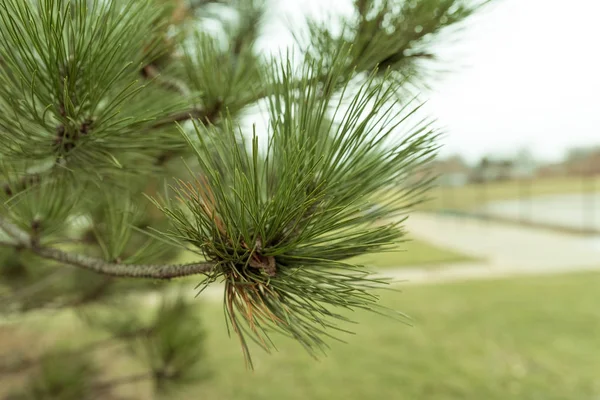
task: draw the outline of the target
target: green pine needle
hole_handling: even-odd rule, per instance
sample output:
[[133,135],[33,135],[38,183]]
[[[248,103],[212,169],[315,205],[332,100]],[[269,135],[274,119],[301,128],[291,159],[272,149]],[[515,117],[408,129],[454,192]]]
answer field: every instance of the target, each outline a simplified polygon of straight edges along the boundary
[[[325,349],[330,330],[346,331],[334,321],[348,322],[346,318],[336,313],[334,308],[367,309],[386,313],[370,290],[386,284],[385,280],[371,278],[362,266],[348,264],[344,261],[359,254],[381,250],[397,242],[405,234],[398,223],[385,221],[405,213],[421,196],[428,184],[427,180],[409,183],[407,179],[413,170],[431,158],[437,148],[435,131],[425,121],[405,128],[414,110],[394,106],[395,91],[373,75],[361,83],[344,80],[344,65],[341,61],[332,68],[307,60],[299,72],[288,63],[272,62],[270,86],[275,90],[268,102],[271,120],[267,150],[260,149],[257,133],[253,133],[250,140],[227,118],[221,124],[223,129],[195,124],[196,138],[185,136],[196,153],[200,171],[190,182],[182,181],[172,189],[180,203],[154,202],[173,223],[173,229],[165,234],[170,239],[191,244],[219,266],[203,286],[220,279],[225,281],[225,312],[232,331],[240,338],[247,359],[251,363],[247,344],[250,339],[269,351],[273,346],[269,334],[277,331],[296,339],[312,354]],[[341,98],[351,99],[344,105]]]
[[156,134],[149,138],[145,132],[155,120],[169,115],[175,110],[183,110],[187,107],[178,94],[162,90],[152,82],[142,83],[141,68],[163,51],[160,33],[167,20],[155,1],[45,0],[26,1],[16,0],[5,0],[0,7],[0,61],[0,128],[4,132],[0,137],[0,157],[17,162],[53,159],[64,167],[81,171],[87,168],[95,171],[123,169],[123,153],[131,154],[150,148],[154,150],[175,146],[174,135]]

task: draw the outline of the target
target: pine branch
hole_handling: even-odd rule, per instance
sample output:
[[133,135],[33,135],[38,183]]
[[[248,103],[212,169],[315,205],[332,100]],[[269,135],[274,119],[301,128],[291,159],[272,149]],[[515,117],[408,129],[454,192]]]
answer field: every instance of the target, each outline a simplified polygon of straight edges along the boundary
[[175,265],[133,265],[107,262],[101,259],[88,256],[82,254],[70,253],[53,248],[41,246],[37,239],[22,230],[4,219],[0,219],[0,228],[13,238],[16,242],[8,242],[4,241],[0,243],[2,246],[11,245],[18,248],[25,248],[37,255],[44,258],[75,266],[105,275],[120,277],[145,278],[166,280],[174,278],[199,274],[205,274],[211,272],[215,267],[215,263],[195,263]]
[[381,76],[389,69],[396,72],[401,81],[401,86],[408,88],[408,85],[427,86],[426,81],[430,73],[435,72],[432,62],[438,60],[434,45],[444,31],[446,36],[457,31],[468,18],[489,4],[492,0],[422,0],[395,2],[396,1],[354,0],[356,14],[350,17],[341,19],[341,33],[335,33],[331,30],[329,22],[308,21],[308,43],[301,37],[295,38],[307,54],[312,54],[318,59],[326,59],[336,53],[339,47],[352,44],[352,53],[346,58],[349,74],[354,70],[367,73],[377,70]]
[[[402,221],[382,223],[405,215],[420,199],[430,182],[424,178],[411,179],[415,171],[435,155],[437,134],[428,121],[410,122],[418,111],[403,100],[405,85],[423,82],[429,61],[435,58],[434,39],[475,12],[484,0],[354,1],[358,15],[343,20],[341,33],[332,32],[330,22],[310,24],[310,46],[299,69],[289,55],[278,61],[259,56],[254,47],[268,3],[262,0],[226,0],[239,17],[237,22],[214,13],[212,19],[220,21],[224,32],[205,29],[205,23],[189,38],[182,21],[199,5],[223,0],[161,0],[176,7],[156,7],[155,2],[20,0],[2,0],[0,15],[0,159],[20,165],[47,159],[53,172],[31,180],[22,166],[11,172],[12,182],[0,182],[0,193],[8,197],[5,216],[0,216],[0,244],[63,264],[63,268],[17,295],[47,288],[49,280],[72,267],[101,274],[74,280],[79,291],[89,291],[68,306],[98,300],[118,277],[165,279],[205,273],[200,290],[222,277],[225,283],[224,306],[229,328],[236,333],[251,364],[247,338],[269,351],[274,345],[268,334],[276,330],[299,341],[313,355],[327,347],[328,330],[347,331],[336,323],[350,321],[332,308],[362,309],[405,318],[379,305],[370,291],[388,283],[387,279],[371,278],[362,265],[355,265],[351,257],[384,249],[403,238]],[[142,338],[141,354],[153,372],[97,383],[95,370],[83,368],[89,360],[70,359],[60,367],[50,357],[43,360],[40,377],[32,382],[44,393],[67,391],[80,399],[87,388],[109,388],[141,379],[153,379],[156,390],[196,380],[201,367],[202,351],[197,310],[182,302],[164,305],[157,314],[157,334]],[[164,199],[154,202],[174,229],[160,234],[171,241],[193,246],[210,261],[182,265],[140,264],[148,261],[161,263],[152,245],[130,243],[133,210],[121,195],[109,196],[105,212],[94,213],[102,191],[114,192],[116,182],[136,193],[167,160],[182,152],[183,142],[172,127],[193,120],[197,137],[177,126],[196,162],[193,179],[172,188],[179,202]],[[93,215],[101,258],[67,252],[51,241],[51,234],[68,232],[70,216]],[[234,122],[248,105],[266,99],[270,117],[265,150],[254,130],[248,147],[241,126]],[[117,328],[131,329],[133,318],[128,315]],[[62,298],[71,293],[57,287],[52,289]],[[141,181],[124,182],[134,173]],[[84,186],[98,182],[99,191]],[[67,179],[57,176],[63,170],[70,174]],[[140,249],[129,256],[129,247]],[[178,58],[178,48],[186,57]]]
[[29,249],[39,256],[86,269],[106,275],[118,277],[144,278],[157,279],[169,279],[186,276],[208,273],[215,267],[215,263],[195,263],[175,265],[131,265],[105,262],[104,260],[80,254],[68,253],[57,249],[33,246]]

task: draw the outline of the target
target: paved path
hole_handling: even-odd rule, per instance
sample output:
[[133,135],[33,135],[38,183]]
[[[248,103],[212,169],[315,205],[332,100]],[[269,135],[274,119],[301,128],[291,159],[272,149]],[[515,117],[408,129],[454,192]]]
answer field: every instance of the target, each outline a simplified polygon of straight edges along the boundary
[[471,219],[451,216],[424,214],[413,214],[407,222],[407,227],[413,236],[426,240],[433,244],[444,246],[461,252],[465,254],[486,258],[494,265],[504,265],[513,264],[530,268],[550,268],[566,264],[574,267],[588,265],[600,264],[600,252],[598,247],[593,246],[589,238],[542,229],[518,226],[512,224]]
[[588,238],[547,230],[517,226],[509,224],[452,216],[414,213],[407,222],[407,229],[413,237],[475,257],[485,261],[473,263],[440,265],[435,268],[402,268],[384,271],[386,275],[405,282],[422,283],[453,280],[491,278],[525,274],[546,274],[588,270],[600,270],[600,240],[596,238]]

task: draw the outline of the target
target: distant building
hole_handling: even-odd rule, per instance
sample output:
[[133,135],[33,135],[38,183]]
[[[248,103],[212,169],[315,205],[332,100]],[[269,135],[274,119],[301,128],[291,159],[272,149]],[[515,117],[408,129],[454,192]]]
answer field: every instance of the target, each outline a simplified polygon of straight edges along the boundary
[[493,160],[485,156],[478,164],[471,175],[470,181],[474,183],[478,183],[502,181],[513,178],[514,172],[514,165],[513,161],[507,160]]
[[588,149],[580,148],[570,150],[563,165],[566,174],[573,176],[583,176],[596,175],[600,174],[600,148],[596,147],[592,147]]
[[456,155],[454,156],[443,159],[436,160],[430,164],[432,172],[438,176],[436,183],[440,186],[462,186],[468,183],[471,173],[471,169],[460,156]]
[[596,153],[600,150],[600,146],[592,146],[588,147],[578,147],[570,148],[567,152],[565,160],[566,163],[570,163],[574,162],[581,161]]
[[538,168],[538,164],[532,154],[527,148],[523,148],[511,159],[503,159],[487,157],[483,157],[474,169],[469,180],[474,183],[494,182],[519,179],[529,179],[535,177]]
[[565,176],[567,172],[564,165],[560,163],[550,164],[540,166],[536,169],[535,176],[541,178],[554,178],[561,177]]

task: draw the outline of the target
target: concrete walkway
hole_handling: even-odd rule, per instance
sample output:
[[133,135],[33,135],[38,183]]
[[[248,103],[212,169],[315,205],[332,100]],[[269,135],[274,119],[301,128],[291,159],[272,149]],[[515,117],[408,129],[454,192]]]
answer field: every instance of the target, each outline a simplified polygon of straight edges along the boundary
[[413,237],[475,257],[484,261],[474,263],[439,265],[432,268],[401,268],[383,271],[382,274],[407,283],[431,283],[443,281],[492,278],[526,274],[547,274],[591,270],[600,270],[600,240],[596,238],[589,238],[547,230],[517,226],[509,224],[452,216],[414,213],[407,221],[407,229]]

